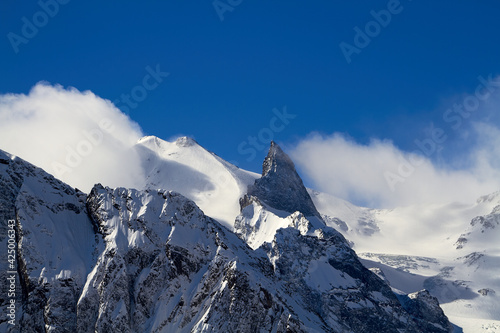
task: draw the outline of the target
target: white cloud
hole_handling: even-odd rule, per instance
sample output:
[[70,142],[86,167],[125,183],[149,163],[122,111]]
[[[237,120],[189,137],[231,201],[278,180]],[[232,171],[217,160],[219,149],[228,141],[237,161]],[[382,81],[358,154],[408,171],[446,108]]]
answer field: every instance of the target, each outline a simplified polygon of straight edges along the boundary
[[424,130],[424,137],[414,138],[415,150],[411,152],[401,151],[390,141],[373,140],[367,145],[358,143],[340,134],[334,134],[329,136],[313,134],[300,142],[291,150],[291,154],[299,167],[311,181],[316,188],[356,203],[374,207],[388,208],[397,206],[435,202],[448,203],[453,201],[470,202],[481,196],[500,190],[500,129],[496,126],[500,121],[497,111],[500,107],[500,77],[486,76],[479,76],[477,87],[468,94],[464,93],[448,99],[436,112],[436,119],[430,119],[430,126]]
[[476,137],[477,146],[471,152],[455,158],[469,159],[468,168],[459,170],[443,166],[438,166],[428,158],[422,155],[402,151],[389,141],[373,140],[367,145],[360,144],[340,134],[328,136],[313,134],[300,142],[292,149],[290,154],[299,168],[318,190],[329,193],[356,203],[373,207],[388,208],[405,205],[434,202],[472,202],[480,196],[499,190],[500,186],[500,130],[491,125],[477,123],[472,126],[473,133]]
[[16,155],[44,169],[58,178],[87,193],[95,183],[101,182],[105,185],[113,186],[139,187],[141,181],[142,173],[139,159],[131,146],[142,136],[141,129],[109,101],[101,98],[89,91],[81,92],[74,88],[65,89],[58,85],[54,86],[44,83],[39,83],[27,94],[10,94],[0,95],[0,149]]

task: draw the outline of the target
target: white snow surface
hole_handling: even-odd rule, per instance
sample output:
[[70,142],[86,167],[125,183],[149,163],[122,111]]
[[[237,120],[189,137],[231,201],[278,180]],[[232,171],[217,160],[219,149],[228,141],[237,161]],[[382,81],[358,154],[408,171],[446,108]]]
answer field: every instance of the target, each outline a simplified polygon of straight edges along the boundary
[[236,219],[234,226],[234,232],[248,244],[251,248],[255,249],[259,248],[262,244],[272,242],[277,230],[281,228],[285,228],[292,227],[300,231],[301,235],[314,234],[315,229],[316,231],[325,225],[321,220],[314,216],[305,217],[299,212],[290,213],[272,208],[267,205],[262,203],[253,202],[244,208],[241,213]]
[[209,216],[217,220],[227,227],[232,229],[236,216],[240,213],[239,198],[246,193],[248,185],[252,184],[261,175],[240,169],[203,148],[194,140],[183,136],[174,142],[168,142],[153,136],[148,136],[139,140],[136,147],[143,162],[143,168],[146,175],[146,185],[144,189],[148,188],[173,190],[182,194],[193,201]]
[[[499,219],[494,213],[499,211],[500,191],[484,196],[471,203],[457,203],[418,205],[389,209],[372,209],[356,206],[348,202],[324,193],[309,190],[312,199],[328,226],[335,228],[348,239],[366,267],[380,269],[393,288],[408,294],[425,288],[438,298],[443,309],[451,322],[457,326],[456,332],[500,332],[500,232]],[[475,217],[487,216],[491,213],[493,217],[488,220]],[[461,236],[467,240],[461,243],[457,241]]]

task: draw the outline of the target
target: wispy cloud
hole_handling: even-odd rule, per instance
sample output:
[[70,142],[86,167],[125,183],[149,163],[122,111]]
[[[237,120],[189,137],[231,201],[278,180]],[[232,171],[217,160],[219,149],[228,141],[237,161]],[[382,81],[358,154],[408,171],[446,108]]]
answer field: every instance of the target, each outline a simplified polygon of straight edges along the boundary
[[0,148],[21,157],[45,170],[71,185],[88,192],[95,183],[101,182],[105,185],[136,187],[140,185],[142,175],[140,161],[132,147],[142,135],[141,128],[109,101],[101,98],[89,91],[81,92],[74,88],[65,89],[58,85],[53,86],[46,83],[37,83],[28,94],[10,94],[0,95]]

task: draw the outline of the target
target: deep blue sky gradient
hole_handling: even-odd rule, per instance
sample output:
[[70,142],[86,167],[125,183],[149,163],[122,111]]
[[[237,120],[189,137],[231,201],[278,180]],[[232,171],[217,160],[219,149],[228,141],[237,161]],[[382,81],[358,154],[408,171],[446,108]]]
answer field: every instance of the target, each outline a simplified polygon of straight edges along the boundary
[[430,123],[439,123],[444,109],[460,94],[473,92],[478,83],[477,76],[500,75],[500,4],[496,1],[401,1],[402,9],[359,54],[352,54],[352,62],[348,64],[338,44],[342,42],[353,44],[355,26],[362,28],[373,19],[369,11],[386,9],[388,1],[243,1],[220,19],[211,1],[72,1],[60,6],[58,13],[26,44],[20,44],[17,55],[6,35],[11,32],[21,35],[22,17],[30,19],[42,9],[36,1],[24,2],[5,0],[0,3],[0,93],[27,93],[39,80],[92,91],[101,97],[114,101],[142,82],[148,65],[171,74],[128,114],[140,125],[146,134],[168,139],[180,134],[191,136],[208,149],[244,168],[258,172],[266,150],[260,150],[255,158],[238,151],[238,145],[270,125],[274,107],[281,110],[285,105],[288,112],[297,116],[283,130],[275,134],[275,141],[292,144],[315,130],[324,134],[341,132],[364,144],[371,138],[390,139],[401,149],[414,150],[414,138],[420,138]]

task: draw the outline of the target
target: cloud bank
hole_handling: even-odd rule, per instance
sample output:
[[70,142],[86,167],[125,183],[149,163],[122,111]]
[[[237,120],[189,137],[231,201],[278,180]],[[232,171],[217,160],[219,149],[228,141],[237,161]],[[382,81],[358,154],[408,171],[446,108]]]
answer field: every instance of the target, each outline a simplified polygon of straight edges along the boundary
[[140,160],[132,147],[142,135],[141,129],[109,101],[101,98],[89,91],[81,92],[74,88],[65,89],[58,85],[53,86],[45,83],[37,83],[28,94],[10,94],[0,95],[0,149],[16,155],[36,165],[65,182],[87,193],[94,184],[100,182],[104,185],[115,187],[119,186],[136,187],[140,185],[142,174]]
[[299,168],[318,190],[343,198],[357,204],[380,208],[386,208],[423,203],[472,202],[479,197],[500,190],[500,130],[492,125],[476,122],[472,127],[476,142],[474,149],[457,158],[467,160],[467,168],[455,169],[444,165],[440,165],[420,152],[406,152],[399,149],[390,141],[373,139],[369,144],[363,145],[337,133],[329,136],[314,134],[298,143],[291,151],[291,155]]
[[472,202],[479,197],[500,190],[500,128],[494,124],[500,124],[500,77],[491,74],[486,77],[479,76],[476,88],[469,92],[447,98],[445,103],[436,110],[436,119],[430,119],[430,125],[422,131],[425,135],[419,138],[410,138],[415,148],[411,151],[404,151],[396,147],[392,141],[373,139],[367,144],[361,144],[341,134],[336,133],[329,135],[312,134],[290,149],[292,156],[301,170],[317,189],[357,203],[371,207],[388,208],[405,205],[428,203]]

